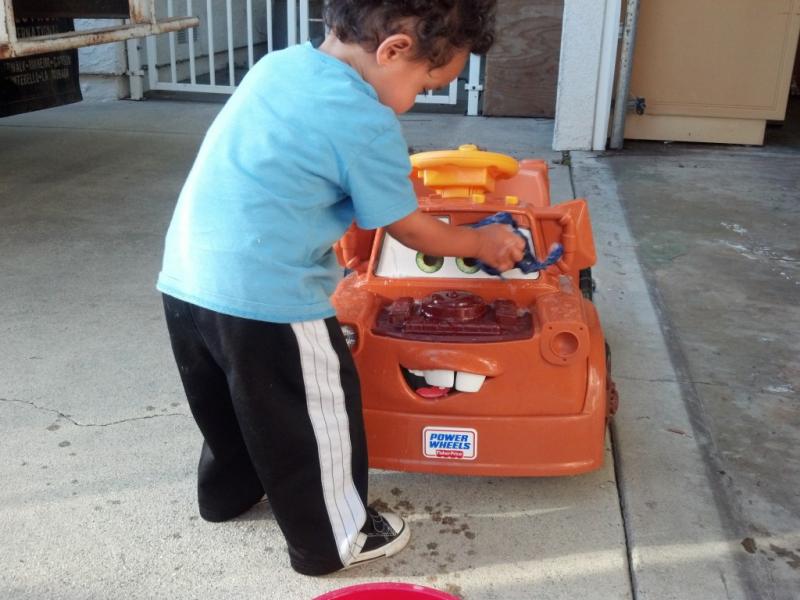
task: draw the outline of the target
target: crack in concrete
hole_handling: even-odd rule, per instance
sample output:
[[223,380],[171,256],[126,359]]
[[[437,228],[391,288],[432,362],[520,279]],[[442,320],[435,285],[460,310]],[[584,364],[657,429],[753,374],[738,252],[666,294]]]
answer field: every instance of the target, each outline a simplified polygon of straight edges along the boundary
[[749,385],[727,382],[716,382],[688,379],[660,378],[644,378],[614,373],[612,371],[612,378],[617,381],[628,381],[650,383],[671,383],[682,385],[706,386],[711,387],[723,388],[732,392],[744,392],[749,395],[754,394],[764,394],[772,396],[785,397],[791,396],[795,391],[793,387],[789,386],[782,388],[761,387],[757,389]]
[[[631,527],[631,518],[625,493],[622,486],[621,459],[616,433],[615,423],[612,419],[607,428],[612,455],[615,486],[616,490],[624,543],[625,547],[627,577],[631,599],[639,600],[639,585],[637,573],[634,566],[633,547]],[[574,172],[569,151],[565,151],[563,155],[567,162],[570,184],[573,197],[577,197],[577,189],[575,183]],[[623,375],[620,379],[627,379]],[[619,377],[613,374],[612,377]]]
[[730,384],[722,382],[712,382],[704,381],[686,380],[670,378],[642,378],[611,373],[614,380],[622,380],[651,383],[665,383],[688,384],[713,386],[729,388],[732,387]]
[[622,475],[620,471],[621,461],[615,423],[612,419],[608,426],[608,432],[612,454],[615,484],[616,488],[626,555],[628,581],[631,593],[631,599],[639,600],[639,583],[634,561],[630,511],[622,480]]
[[60,418],[62,418],[79,427],[104,427],[137,421],[163,417],[170,417],[174,416],[189,417],[184,413],[169,413],[148,415],[139,417],[133,417],[105,423],[81,423],[75,420],[69,415],[58,410],[40,406],[31,401],[12,399],[0,398],[0,402],[11,403],[16,403],[28,405],[42,412],[49,412],[55,414]]

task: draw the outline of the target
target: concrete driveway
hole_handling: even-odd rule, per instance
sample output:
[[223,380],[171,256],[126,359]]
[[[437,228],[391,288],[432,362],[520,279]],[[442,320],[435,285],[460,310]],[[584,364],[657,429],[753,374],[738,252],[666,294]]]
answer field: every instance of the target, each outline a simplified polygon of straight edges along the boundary
[[[1,596],[5,598],[311,598],[323,592],[361,582],[390,580],[421,583],[468,598],[519,599],[600,595],[606,598],[628,598],[630,589],[621,516],[611,456],[603,470],[586,476],[566,479],[510,479],[468,478],[373,472],[369,500],[406,516],[412,524],[412,545],[394,559],[326,578],[304,578],[290,570],[283,540],[266,502],[232,523],[212,525],[197,518],[194,473],[201,439],[188,412],[171,355],[154,281],[160,266],[163,238],[175,200],[203,134],[220,105],[171,102],[77,104],[0,121],[2,180],[0,257],[0,331],[4,358],[0,365],[0,442],[5,460],[0,464]],[[420,149],[470,140],[521,156],[549,143],[549,123],[507,121],[499,128],[466,119],[412,115],[408,121],[410,143]],[[556,166],[565,198],[570,194],[567,168]]]
[[[554,598],[791,598],[792,578],[774,578],[770,596],[753,595],[761,579],[753,579],[748,561],[767,545],[759,539],[750,550],[722,504],[703,436],[697,434],[697,416],[687,399],[682,370],[675,368],[673,331],[663,332],[664,308],[647,283],[619,196],[624,187],[612,164],[591,154],[573,153],[570,163],[549,149],[553,123],[539,120],[469,118],[413,114],[403,120],[409,144],[419,151],[471,142],[519,157],[536,156],[549,159],[555,201],[585,194],[589,198],[599,256],[597,304],[613,349],[613,363],[623,403],[603,470],[579,477],[552,479],[465,478],[373,471],[369,500],[406,516],[412,524],[412,544],[394,559],[326,578],[304,578],[289,569],[284,543],[266,502],[231,523],[209,525],[196,516],[194,473],[200,439],[186,407],[171,355],[154,283],[160,264],[163,237],[177,193],[218,104],[150,101],[81,104],[0,120],[0,338],[4,354],[0,366],[0,529],[1,598],[311,598],[326,591],[366,581],[414,581],[470,600]],[[775,552],[762,558],[765,564],[782,560]]]

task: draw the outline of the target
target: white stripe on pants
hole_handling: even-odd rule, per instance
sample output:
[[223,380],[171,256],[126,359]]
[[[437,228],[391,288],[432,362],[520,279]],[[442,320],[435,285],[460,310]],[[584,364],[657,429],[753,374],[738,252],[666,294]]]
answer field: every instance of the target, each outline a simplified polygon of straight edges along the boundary
[[340,558],[346,567],[353,559],[354,544],[358,534],[366,519],[366,511],[352,479],[352,463],[349,424],[340,377],[339,360],[331,344],[324,320],[318,320],[291,324],[298,342],[308,409],[318,449],[324,500]]

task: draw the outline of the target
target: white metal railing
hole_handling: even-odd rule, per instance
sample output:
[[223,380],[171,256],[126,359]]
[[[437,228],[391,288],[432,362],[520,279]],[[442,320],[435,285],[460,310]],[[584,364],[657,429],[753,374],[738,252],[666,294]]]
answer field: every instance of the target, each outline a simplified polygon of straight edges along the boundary
[[[322,16],[323,0],[207,0],[161,0],[157,8],[163,18],[172,18],[177,12],[199,18],[200,24],[196,31],[189,31],[184,40],[179,41],[176,32],[146,38],[147,83],[150,90],[181,92],[232,94],[245,72],[265,54],[279,48],[308,41],[313,35],[324,35],[324,26]],[[480,56],[472,55],[469,62],[468,101],[468,115],[478,115],[478,96],[482,88],[480,84]],[[458,80],[441,90],[430,91],[417,97],[417,103],[455,105],[458,101]],[[132,98],[142,99],[144,91],[141,69],[135,43],[128,43]]]
[[[157,19],[154,8],[154,0],[128,0],[128,10],[114,17],[126,17],[127,23],[106,27],[98,27],[76,31],[38,35],[22,38],[17,35],[14,0],[0,0],[0,59],[4,59],[72,49],[87,46],[127,40],[153,34],[187,29],[199,25],[196,18],[172,15],[167,19]],[[17,16],[25,16],[25,6],[20,3],[21,9]]]

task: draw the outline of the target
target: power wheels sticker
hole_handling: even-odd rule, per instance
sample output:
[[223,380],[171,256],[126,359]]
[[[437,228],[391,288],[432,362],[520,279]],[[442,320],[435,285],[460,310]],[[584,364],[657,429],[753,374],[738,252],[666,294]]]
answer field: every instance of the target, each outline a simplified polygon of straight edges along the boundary
[[423,453],[426,458],[465,460],[474,460],[477,456],[477,433],[476,429],[462,428],[434,427],[424,427],[423,432]]

